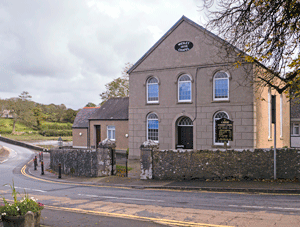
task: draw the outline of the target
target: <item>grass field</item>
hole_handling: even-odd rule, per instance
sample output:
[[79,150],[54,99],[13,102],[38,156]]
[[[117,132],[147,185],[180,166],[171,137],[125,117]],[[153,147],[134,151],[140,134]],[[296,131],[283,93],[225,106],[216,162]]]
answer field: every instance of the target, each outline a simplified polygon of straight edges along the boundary
[[[37,130],[33,128],[28,127],[25,125],[20,123],[16,123],[15,129],[16,133],[12,135],[13,125],[13,119],[8,119],[0,118],[0,132],[1,136],[20,141],[28,141],[49,140],[58,140],[59,136],[44,136],[39,133],[41,131],[65,131],[71,131],[72,129],[72,124],[70,123],[66,123],[46,122],[42,122],[42,126],[40,131]],[[72,141],[72,136],[62,136],[60,137],[64,140],[62,141]]]

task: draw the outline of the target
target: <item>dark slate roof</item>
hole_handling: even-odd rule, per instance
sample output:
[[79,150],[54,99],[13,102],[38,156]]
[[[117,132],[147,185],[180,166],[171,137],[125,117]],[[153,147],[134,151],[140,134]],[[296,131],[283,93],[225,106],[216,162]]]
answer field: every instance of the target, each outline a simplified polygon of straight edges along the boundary
[[291,107],[290,107],[291,109],[291,118],[300,118],[300,99],[292,99],[291,101],[291,105],[290,103]]
[[80,110],[77,114],[73,124],[72,128],[88,128],[88,120],[90,116],[98,110],[101,108],[99,107],[84,107],[84,108]]
[[129,98],[127,97],[124,97],[120,98],[112,98],[108,100],[102,105],[100,109],[99,109],[88,119],[93,120],[128,120],[128,114]]

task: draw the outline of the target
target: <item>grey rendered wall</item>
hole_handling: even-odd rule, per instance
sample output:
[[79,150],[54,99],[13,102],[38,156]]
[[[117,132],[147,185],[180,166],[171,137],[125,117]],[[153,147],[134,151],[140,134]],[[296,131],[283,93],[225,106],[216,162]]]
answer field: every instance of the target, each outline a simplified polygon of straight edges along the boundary
[[[193,120],[197,117],[194,123],[194,149],[213,149],[213,114],[221,110],[227,112],[231,120],[234,120],[234,141],[229,143],[232,148],[253,148],[254,144],[254,138],[253,127],[254,123],[253,116],[253,90],[249,87],[240,87],[244,75],[251,76],[251,65],[243,65],[243,67],[235,68],[232,63],[225,64],[224,59],[220,59],[218,49],[212,45],[211,40],[197,29],[189,24],[184,22],[157,47],[130,75],[129,125],[129,147],[133,156],[139,157],[140,152],[139,147],[146,139],[146,116],[151,112],[155,112],[159,118],[159,137],[160,149],[174,149],[176,142],[176,129],[175,124],[177,119],[181,116],[188,116]],[[229,101],[222,101],[217,102],[213,101],[213,75],[220,70],[224,70],[230,74],[230,86]],[[192,77],[192,103],[177,103],[177,80],[179,76],[186,73]],[[159,81],[159,104],[146,104],[146,80],[151,76],[155,76]],[[184,40],[192,41],[194,44],[194,48],[187,52],[178,52],[174,50],[174,44]],[[195,99],[196,82],[197,84],[197,103]],[[197,115],[195,112],[195,103],[197,106]]]

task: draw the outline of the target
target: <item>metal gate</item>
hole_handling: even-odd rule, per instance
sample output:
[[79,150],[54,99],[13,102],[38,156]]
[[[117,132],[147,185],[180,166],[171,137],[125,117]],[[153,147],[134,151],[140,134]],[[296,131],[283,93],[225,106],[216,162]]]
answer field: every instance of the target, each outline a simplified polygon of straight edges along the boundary
[[128,177],[128,151],[126,150],[115,150],[116,154],[115,156],[116,170],[116,175],[119,176],[124,177]]

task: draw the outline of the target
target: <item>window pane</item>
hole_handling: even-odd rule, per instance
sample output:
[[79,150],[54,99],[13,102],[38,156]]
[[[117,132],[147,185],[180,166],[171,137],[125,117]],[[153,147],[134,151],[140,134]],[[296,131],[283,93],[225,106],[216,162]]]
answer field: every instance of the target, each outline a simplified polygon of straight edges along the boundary
[[179,85],[179,100],[191,100],[191,82],[180,82]]
[[299,124],[294,124],[294,134],[297,135],[299,134]]
[[215,98],[228,98],[228,79],[216,79],[215,82]]
[[158,101],[158,84],[148,84],[148,101]]
[[153,140],[158,141],[158,132],[159,124],[158,120],[154,120],[148,119],[148,140]]
[[111,140],[115,140],[115,126],[107,126],[107,138]]

